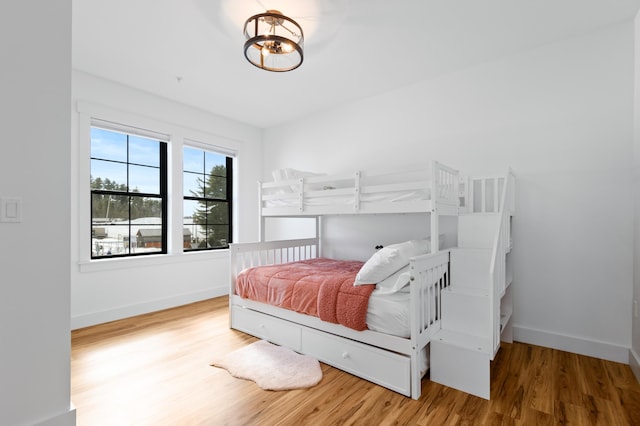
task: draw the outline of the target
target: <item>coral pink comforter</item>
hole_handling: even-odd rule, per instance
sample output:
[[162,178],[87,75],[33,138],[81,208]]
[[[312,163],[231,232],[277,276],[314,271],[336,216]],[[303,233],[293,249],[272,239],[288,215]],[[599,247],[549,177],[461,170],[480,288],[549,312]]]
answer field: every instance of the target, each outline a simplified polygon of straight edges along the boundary
[[318,317],[324,321],[341,324],[356,330],[366,330],[366,315],[370,296],[376,284],[353,286],[354,280],[363,263],[359,261],[348,261],[323,258],[318,258],[284,264],[250,268],[241,272],[236,279],[236,293],[241,297],[273,305]]

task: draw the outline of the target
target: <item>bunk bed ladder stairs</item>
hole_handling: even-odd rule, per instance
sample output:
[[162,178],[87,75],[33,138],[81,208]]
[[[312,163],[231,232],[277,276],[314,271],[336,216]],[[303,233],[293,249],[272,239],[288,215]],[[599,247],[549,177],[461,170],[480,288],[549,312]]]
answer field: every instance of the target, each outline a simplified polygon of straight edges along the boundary
[[433,337],[431,341],[430,380],[486,399],[490,399],[490,363],[494,356],[493,339],[493,332],[490,295],[490,268],[493,242],[499,226],[499,215],[495,213],[470,213],[459,216],[458,229],[458,247],[451,250],[450,266],[451,286],[442,292],[442,309],[443,315],[442,328]]

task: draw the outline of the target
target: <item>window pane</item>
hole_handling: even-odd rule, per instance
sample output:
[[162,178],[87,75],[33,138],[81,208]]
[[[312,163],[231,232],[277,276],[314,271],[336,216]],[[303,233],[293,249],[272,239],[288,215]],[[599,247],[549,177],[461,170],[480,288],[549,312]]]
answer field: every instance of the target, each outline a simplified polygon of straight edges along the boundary
[[197,224],[205,221],[200,221],[198,215],[197,217],[197,212],[200,207],[200,202],[193,200],[184,200],[183,205],[183,211],[184,223],[185,225],[192,224]]
[[223,224],[225,225],[229,223],[228,216],[228,207],[226,202],[207,202],[207,210],[206,221],[207,225],[216,225]]
[[[104,257],[127,254],[129,253],[128,244],[125,244],[125,241],[120,234],[120,238],[107,236],[108,237],[102,237],[92,238],[92,257]],[[103,228],[94,228],[96,237],[97,236],[102,234],[100,232]],[[110,230],[111,226],[105,229]]]
[[108,161],[98,160],[91,160],[91,188],[94,189],[120,191],[127,191],[127,167],[125,163],[116,163]]
[[162,200],[159,198],[131,196],[131,238],[130,249],[132,254],[141,253],[159,252],[162,251]]
[[214,176],[216,175],[212,174],[208,176],[206,184],[206,197],[216,199],[226,199],[227,197],[226,191],[227,179],[224,177]]
[[129,167],[129,190],[132,192],[139,192],[153,194],[160,194],[160,168],[131,165]]
[[183,245],[182,245],[184,249],[188,249],[197,248],[196,242],[196,238],[191,227],[184,227],[183,230],[183,236],[182,234],[183,241]]
[[202,174],[198,174],[186,172],[183,175],[183,192],[184,196],[203,197],[202,180]]
[[[188,200],[184,200],[184,214],[183,225],[184,225],[183,236],[185,239],[184,249],[191,249],[206,248],[206,226],[200,225],[205,223],[204,216],[199,212],[200,204],[198,201]],[[186,238],[184,235],[188,232],[190,239],[189,244],[186,244]]]
[[91,129],[91,157],[109,160],[127,162],[127,135],[124,134],[93,127]]
[[128,210],[129,202],[127,196],[120,196],[105,194],[92,194],[92,257],[106,257],[110,256],[128,254],[129,250],[127,244],[129,232]]
[[128,221],[129,215],[129,210],[128,197],[126,196],[109,195],[101,194],[92,194],[92,225],[98,225],[106,223],[112,223],[115,221]]
[[194,148],[184,147],[183,154],[183,170],[198,173],[204,173],[204,151]]
[[205,152],[205,160],[204,171],[208,173],[217,175],[218,176],[226,176],[226,156],[211,152]]
[[92,225],[105,223],[108,219],[108,208],[109,200],[110,196],[102,194],[92,194],[91,208],[92,212]]
[[154,225],[146,225],[144,226],[137,226],[135,233],[132,230],[131,249],[131,253],[141,253],[158,252],[162,251],[162,226],[160,225],[152,226]]
[[228,233],[229,226],[217,225],[209,227],[209,232],[207,238],[207,246],[215,248],[224,248],[228,247],[228,240],[229,242]]
[[160,198],[144,197],[131,196],[131,221],[132,225],[162,225],[162,202]]
[[[195,236],[204,238],[206,234],[207,214],[205,203],[201,201],[191,201],[191,203],[186,207],[192,209],[192,214],[191,223],[198,226],[197,232],[194,232]],[[186,204],[188,200],[184,202]]]
[[205,240],[206,233],[206,229],[198,224],[201,222],[197,215],[195,215],[196,211],[199,207],[200,203],[198,201],[190,200],[184,200],[183,205],[183,242],[184,240],[183,248],[188,249],[198,249],[200,243]]
[[152,166],[159,167],[160,165],[159,144],[163,142],[136,136],[129,135],[129,162],[131,163]]
[[[231,170],[227,168],[228,159],[225,155],[196,148],[184,148],[183,188],[185,197],[196,198],[196,200],[184,200],[183,211],[183,240],[185,249],[204,249],[227,248],[230,241],[229,195],[227,189],[231,178],[230,174]],[[187,242],[190,237],[191,243]]]

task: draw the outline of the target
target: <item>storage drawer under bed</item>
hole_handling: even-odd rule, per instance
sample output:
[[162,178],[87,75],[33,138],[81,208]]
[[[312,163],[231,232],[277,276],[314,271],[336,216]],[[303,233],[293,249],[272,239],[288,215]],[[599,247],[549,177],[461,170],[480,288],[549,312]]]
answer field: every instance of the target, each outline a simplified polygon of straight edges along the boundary
[[410,361],[409,357],[336,335],[318,330],[245,308],[231,305],[232,327],[257,337],[313,357],[327,364],[410,397]]
[[302,328],[301,352],[310,355],[327,364],[410,397],[410,358],[402,355],[335,335],[308,328]]
[[301,326],[297,324],[292,323],[249,309],[236,306],[231,306],[232,323],[232,327],[238,330],[278,345],[284,346],[296,351],[300,351],[301,333]]

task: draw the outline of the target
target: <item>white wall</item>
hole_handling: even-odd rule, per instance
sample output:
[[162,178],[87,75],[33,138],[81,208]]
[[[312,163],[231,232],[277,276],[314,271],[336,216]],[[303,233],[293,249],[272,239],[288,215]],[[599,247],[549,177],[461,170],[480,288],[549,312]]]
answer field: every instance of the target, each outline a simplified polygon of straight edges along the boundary
[[[32,1],[8,0],[0,3],[0,49],[2,60],[0,71],[0,117],[3,141],[0,145],[0,197],[19,197],[22,201],[22,222],[0,224],[0,425],[30,425],[38,423],[62,425],[75,425],[75,412],[70,405],[70,340],[69,317],[70,281],[69,266],[70,131],[71,53],[71,1]],[[42,250],[44,240],[51,242],[55,249]]]
[[[235,241],[255,241],[258,237],[256,182],[261,177],[261,130],[78,71],[73,71],[72,140],[72,206],[71,215],[73,226],[71,234],[71,328],[77,328],[227,294],[228,290],[228,250],[188,253],[181,253],[181,241],[170,242],[170,255],[129,259],[90,261],[88,161],[87,116],[93,115],[119,122],[171,134],[170,161],[175,162],[170,179],[170,197],[181,200],[181,154],[183,138],[216,145],[237,151],[237,160],[235,174],[237,189],[234,219]],[[181,203],[177,202],[169,213],[170,228],[179,236],[182,231]]]
[[517,215],[514,221],[515,304],[514,325],[518,340],[626,362],[631,341],[632,252],[633,244],[632,156],[633,152],[633,22],[626,22],[588,34],[551,44],[327,111],[312,117],[265,131],[264,163],[265,179],[271,170],[282,167],[328,172],[413,164],[433,158],[468,172],[497,172],[512,167],[517,175]]
[[[635,63],[634,100],[634,154],[633,158],[634,176],[633,194],[635,203],[634,216],[634,282],[633,299],[636,301],[640,300],[640,12],[636,15],[635,22],[634,45],[635,49],[634,54]],[[640,316],[634,313],[632,320],[632,345],[631,350],[630,363],[637,378],[640,380]],[[636,312],[640,308],[636,307]]]

